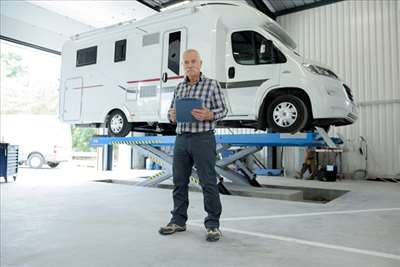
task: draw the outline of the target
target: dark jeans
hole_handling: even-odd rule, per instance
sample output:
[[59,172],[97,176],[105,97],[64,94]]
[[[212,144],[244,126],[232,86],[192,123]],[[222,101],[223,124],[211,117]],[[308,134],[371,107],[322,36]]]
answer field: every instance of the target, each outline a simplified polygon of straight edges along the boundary
[[206,228],[210,228],[219,227],[219,220],[222,210],[217,183],[215,167],[216,155],[216,146],[215,137],[213,132],[206,132],[202,133],[184,134],[177,135],[174,148],[173,167],[173,181],[174,185],[173,196],[174,208],[171,212],[172,216],[171,222],[183,226],[188,218],[187,211],[189,204],[188,192],[190,179],[192,171],[193,163],[196,168],[203,191],[204,201],[204,206],[205,210],[208,214],[204,221]]

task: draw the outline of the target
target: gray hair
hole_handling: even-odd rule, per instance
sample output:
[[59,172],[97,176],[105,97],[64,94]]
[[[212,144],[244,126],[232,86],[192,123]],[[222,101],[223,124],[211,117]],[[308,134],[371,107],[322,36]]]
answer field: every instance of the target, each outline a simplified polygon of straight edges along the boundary
[[199,52],[195,49],[188,49],[184,51],[183,56],[188,53],[195,53],[200,61],[201,61],[201,57]]

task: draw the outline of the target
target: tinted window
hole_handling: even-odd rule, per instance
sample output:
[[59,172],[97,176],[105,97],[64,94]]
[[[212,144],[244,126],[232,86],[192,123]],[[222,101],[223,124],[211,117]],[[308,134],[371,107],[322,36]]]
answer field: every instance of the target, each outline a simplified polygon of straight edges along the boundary
[[262,56],[261,54],[265,52],[266,47],[266,43],[267,41],[264,37],[257,33],[254,33],[254,40],[255,50],[256,60],[258,64],[265,64],[272,63],[274,62],[272,56],[271,58],[267,58],[263,57]]
[[235,59],[237,63],[242,64],[248,65],[252,65],[256,64],[256,59],[254,47],[253,42],[253,32],[248,31],[245,31],[241,32],[237,32],[232,34],[232,46],[234,59]]
[[87,48],[78,50],[77,53],[76,65],[77,67],[82,66],[94,64],[96,64],[97,58],[97,46]]
[[115,42],[114,60],[114,62],[124,61],[126,58],[126,39],[122,40],[120,40]]
[[169,34],[169,39],[168,60],[168,68],[176,74],[179,75],[180,60],[180,56],[181,36],[181,32],[174,32]]
[[232,44],[233,56],[236,62],[240,64],[247,65],[267,64],[278,63],[282,63],[286,62],[286,59],[282,53],[274,45],[272,55],[269,59],[262,55],[265,51],[267,43],[267,39],[261,35],[255,32],[251,31],[242,31],[233,33],[231,38]]

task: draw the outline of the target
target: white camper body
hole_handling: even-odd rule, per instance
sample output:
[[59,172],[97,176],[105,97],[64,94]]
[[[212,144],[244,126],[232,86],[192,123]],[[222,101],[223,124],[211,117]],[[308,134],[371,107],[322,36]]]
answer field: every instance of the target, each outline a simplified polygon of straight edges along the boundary
[[184,72],[181,62],[183,52],[188,48],[194,48],[200,52],[203,62],[202,72],[208,77],[218,79],[224,92],[229,111],[227,117],[218,124],[227,127],[252,127],[261,129],[270,128],[282,132],[292,132],[316,126],[344,125],[353,123],[358,117],[350,89],[327,68],[304,59],[294,51],[296,45],[279,25],[257,10],[244,4],[230,2],[224,3],[195,1],[191,4],[154,15],[137,22],[132,21],[75,36],[65,43],[62,52],[62,68],[60,88],[60,119],[71,124],[104,126],[106,124],[113,135],[126,135],[130,130],[169,131],[173,130],[167,119],[167,112],[176,86],[184,77]]

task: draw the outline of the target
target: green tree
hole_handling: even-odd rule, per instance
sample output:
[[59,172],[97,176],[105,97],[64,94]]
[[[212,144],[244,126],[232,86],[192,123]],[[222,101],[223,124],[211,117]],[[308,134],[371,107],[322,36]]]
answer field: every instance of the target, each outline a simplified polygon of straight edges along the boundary
[[7,52],[9,53],[1,53],[0,57],[1,63],[5,65],[5,74],[7,78],[17,78],[22,76],[26,73],[26,69],[25,67],[21,65],[22,61],[22,57],[21,56],[17,54],[12,52]]
[[[33,77],[32,72],[33,69],[40,67],[40,62],[34,61],[28,56],[16,51],[3,51],[0,55],[0,89],[1,114],[56,114],[58,107],[58,90],[57,92],[58,83],[54,75],[50,76],[43,74],[43,78],[37,75]],[[1,43],[2,48],[9,45]],[[49,55],[43,55],[45,61]]]
[[82,128],[73,126],[71,129],[72,133],[72,143],[73,149],[74,151],[89,152],[97,150],[95,148],[90,146],[89,143],[91,137],[96,134],[96,129],[92,128]]

